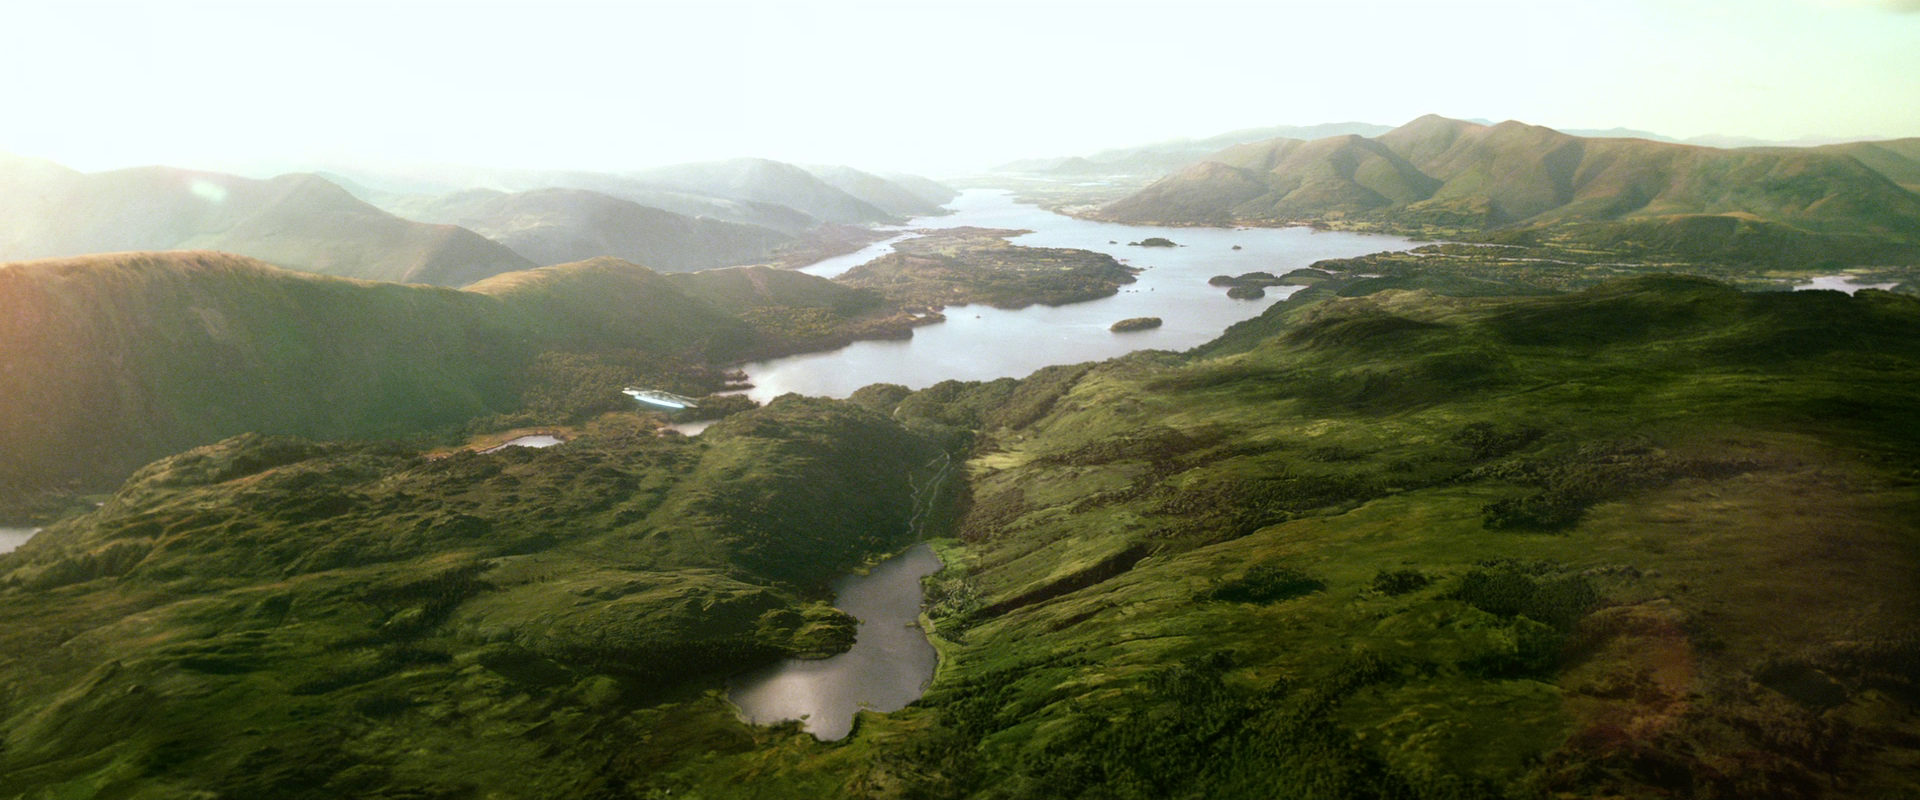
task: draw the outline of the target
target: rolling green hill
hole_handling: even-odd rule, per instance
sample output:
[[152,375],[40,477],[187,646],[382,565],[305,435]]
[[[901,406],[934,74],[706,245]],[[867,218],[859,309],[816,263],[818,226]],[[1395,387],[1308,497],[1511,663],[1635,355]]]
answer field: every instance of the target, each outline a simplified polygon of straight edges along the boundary
[[244,257],[202,252],[109,255],[0,265],[0,353],[4,353],[0,418],[0,484],[92,487],[119,479],[157,456],[250,430],[332,437],[395,436],[452,425],[488,410],[503,410],[513,401],[509,378],[529,346],[488,297],[446,289],[350,281],[281,270]]
[[875,296],[812,276],[762,271],[763,293],[722,291],[732,270],[679,282],[632,263],[608,259],[502,274],[460,290],[346,280],[283,270],[245,257],[205,252],[119,254],[0,265],[0,453],[0,494],[39,489],[96,489],[112,485],[151,459],[247,431],[339,439],[404,437],[454,432],[475,419],[496,418],[555,425],[596,409],[624,407],[620,386],[645,379],[698,395],[716,390],[725,380],[706,366],[755,355],[791,352],[799,343],[843,344],[854,337],[899,335]]
[[[1529,800],[1546,797],[1902,797],[1920,789],[1907,744],[1920,734],[1920,607],[1912,524],[1920,504],[1920,436],[1910,424],[1920,392],[1920,299],[1879,292],[1742,293],[1704,279],[1657,275],[1554,296],[1461,299],[1403,290],[1353,297],[1310,288],[1190,354],[1152,352],[984,383],[868,388],[846,402],[789,397],[721,422],[697,440],[639,434],[632,418],[606,417],[569,445],[428,460],[406,449],[241,436],[148,465],[97,511],[55,525],[0,562],[0,772],[29,796],[450,797],[486,792],[556,796],[1037,798],[1261,798]],[[822,744],[792,725],[748,726],[721,699],[726,676],[787,654],[830,652],[846,644],[851,621],[819,604],[819,587],[841,570],[910,541],[917,489],[940,469],[938,440],[966,463],[938,546],[949,567],[929,580],[927,613],[943,657],[925,698],[894,714],[862,713],[848,740]],[[490,297],[559,303],[568,269],[500,280]],[[754,273],[739,270],[712,297],[743,297]],[[617,280],[607,264],[574,269]]]
[[292,269],[361,279],[458,286],[498,273],[528,268],[532,262],[480,235],[455,226],[422,224],[395,217],[357,199],[341,188],[314,175],[286,175],[264,181],[161,167],[148,167],[84,174],[40,162],[0,155],[0,212],[9,222],[0,236],[0,261],[144,250],[216,249],[253,257]]
[[[1490,126],[1428,116],[1373,138],[1347,136],[1304,142],[1284,139],[1233,147],[1101,209],[1095,216],[1124,222],[1221,225],[1315,222],[1447,236],[1520,231],[1557,232],[1588,243],[1658,240],[1667,228],[1701,216],[1774,227],[1773,239],[1805,243],[1788,249],[1825,248],[1846,260],[1911,259],[1920,247],[1920,197],[1897,184],[1910,164],[1896,143],[1807,149],[1761,148],[1725,150],[1627,138],[1584,138],[1510,121]],[[1706,254],[1725,259],[1751,258],[1751,250]],[[1876,167],[1850,155],[1864,154]]]
[[639,763],[622,754],[674,724],[648,708],[690,699],[678,689],[689,677],[725,674],[792,654],[838,652],[851,643],[855,620],[826,606],[811,589],[908,540],[937,449],[890,420],[855,405],[795,398],[721,422],[696,440],[610,430],[552,448],[426,459],[405,450],[246,435],[148,465],[95,513],[44,531],[20,551],[0,557],[0,773],[6,793],[202,794],[221,798],[443,797],[504,790],[572,798],[624,792]]
[[1818,150],[1852,157],[1910,191],[1920,192],[1920,138],[1901,139],[1853,143],[1823,146]]
[[[1913,512],[1920,507],[1920,438],[1906,422],[1919,387],[1920,299],[1877,293],[1743,294],[1705,280],[1657,276],[1551,297],[1466,300],[1399,291],[1342,299],[1311,289],[1187,357],[1145,353],[1103,364],[1047,370],[1024,381],[935,387],[901,402],[896,417],[930,416],[976,431],[968,510],[929,597],[944,643],[942,673],[915,713],[868,719],[874,771],[936,797],[1245,797],[1414,798],[1899,796],[1920,784],[1897,744],[1916,731]],[[688,787],[714,787],[726,768],[689,768]]]

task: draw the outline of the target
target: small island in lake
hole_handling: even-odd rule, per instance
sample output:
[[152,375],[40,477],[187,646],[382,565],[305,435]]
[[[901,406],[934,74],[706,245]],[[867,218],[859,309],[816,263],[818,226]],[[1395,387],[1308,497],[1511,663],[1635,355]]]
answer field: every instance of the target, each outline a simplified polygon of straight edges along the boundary
[[1137,242],[1129,242],[1129,246],[1156,247],[1167,247],[1169,248],[1178,246],[1175,242],[1163,237],[1151,237]]
[[1110,326],[1110,331],[1117,333],[1130,332],[1154,329],[1160,327],[1164,321],[1158,317],[1135,317],[1121,320]]
[[1229,287],[1227,296],[1236,299],[1259,299],[1265,296],[1265,287],[1283,285],[1310,285],[1331,276],[1327,273],[1309,269],[1300,269],[1290,272],[1285,276],[1277,277],[1269,272],[1259,271],[1245,273],[1238,276],[1217,275],[1209,279],[1209,285]]
[[1110,255],[1077,249],[1015,246],[1006,239],[1029,231],[964,227],[927,231],[925,236],[897,243],[894,252],[848,271],[835,280],[843,285],[872,290],[896,304],[930,308],[977,303],[1013,310],[1035,304],[1060,305],[1097,299],[1117,294],[1120,286],[1134,282],[1136,270],[1121,264]]

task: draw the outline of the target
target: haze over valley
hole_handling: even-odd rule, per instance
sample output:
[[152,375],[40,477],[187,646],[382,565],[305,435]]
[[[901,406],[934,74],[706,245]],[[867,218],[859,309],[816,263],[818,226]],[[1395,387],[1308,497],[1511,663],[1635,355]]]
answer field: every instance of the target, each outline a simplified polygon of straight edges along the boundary
[[1920,8],[1905,0],[1612,3],[768,4],[13,4],[0,9],[10,90],[0,102],[0,798],[775,798],[1545,800],[1549,798],[1890,798],[1920,792],[1920,185]]

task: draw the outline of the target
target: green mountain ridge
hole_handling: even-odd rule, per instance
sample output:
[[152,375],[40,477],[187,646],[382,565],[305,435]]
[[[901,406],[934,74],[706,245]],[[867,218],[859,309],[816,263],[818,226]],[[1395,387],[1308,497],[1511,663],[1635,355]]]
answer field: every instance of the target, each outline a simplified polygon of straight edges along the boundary
[[1920,138],[1905,138],[1901,139],[1829,145],[1818,148],[1822,151],[1845,155],[1854,158],[1910,191],[1920,192]]
[[[1724,150],[1623,138],[1583,138],[1512,121],[1486,126],[1428,115],[1371,139],[1351,135],[1304,142],[1284,139],[1232,147],[1099,210],[1094,216],[1122,222],[1220,225],[1326,222],[1438,234],[1526,230],[1571,232],[1579,240],[1605,241],[1636,225],[1665,225],[1701,215],[1782,227],[1777,237],[1814,239],[1848,258],[1910,258],[1920,242],[1920,196],[1894,183],[1909,163],[1899,142],[1802,150],[1775,148]],[[1848,154],[1863,153],[1889,175]]]

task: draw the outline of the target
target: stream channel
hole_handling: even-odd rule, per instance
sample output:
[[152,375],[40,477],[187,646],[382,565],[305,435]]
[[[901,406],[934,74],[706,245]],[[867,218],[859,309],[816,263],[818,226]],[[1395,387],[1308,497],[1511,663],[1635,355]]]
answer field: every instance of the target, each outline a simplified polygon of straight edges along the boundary
[[[914,219],[896,236],[801,269],[828,278],[888,253],[915,228],[988,227],[1033,231],[1009,240],[1025,246],[1077,248],[1105,253],[1143,271],[1114,297],[1062,306],[1004,310],[981,305],[947,307],[945,322],[917,328],[908,340],[857,342],[845,348],[742,365],[755,387],[746,394],[763,403],[785,392],[843,398],[862,386],[885,381],[919,389],[947,379],[980,380],[1024,376],[1044,366],[1108,359],[1141,349],[1185,350],[1214,339],[1231,324],[1253,317],[1301,287],[1271,287],[1261,300],[1236,300],[1208,278],[1263,270],[1278,275],[1320,260],[1411,248],[1415,243],[1400,237],[1287,228],[1171,228],[1123,225],[1079,220],[1018,203],[1004,190],[967,190],[949,206],[956,214]],[[852,650],[825,660],[790,660],[733,678],[728,696],[746,720],[761,724],[797,719],[817,738],[831,741],[848,735],[858,710],[893,711],[917,699],[934,674],[938,657],[918,625],[922,578],[942,567],[930,548],[921,544],[860,574],[849,575],[834,584],[837,607],[862,621]],[[1148,331],[1115,334],[1107,329],[1117,320],[1146,316],[1161,317],[1164,325]],[[1128,245],[1152,237],[1166,237],[1180,246],[1161,248]],[[695,435],[709,422],[675,427]]]

